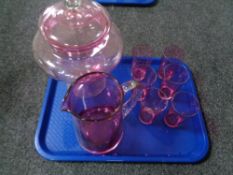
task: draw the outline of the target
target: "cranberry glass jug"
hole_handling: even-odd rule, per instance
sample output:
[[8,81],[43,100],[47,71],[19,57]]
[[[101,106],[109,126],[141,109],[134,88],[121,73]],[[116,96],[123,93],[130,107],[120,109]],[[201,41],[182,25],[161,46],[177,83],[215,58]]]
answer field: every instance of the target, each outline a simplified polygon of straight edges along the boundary
[[82,75],[86,73],[99,71],[106,72],[110,72],[119,62],[122,55],[123,45],[121,36],[119,31],[115,24],[111,20],[106,10],[99,4],[91,0],[64,0],[66,1],[59,2],[47,8],[39,18],[39,29],[36,34],[33,41],[33,49],[34,57],[36,61],[44,71],[55,79],[64,81],[69,84]]

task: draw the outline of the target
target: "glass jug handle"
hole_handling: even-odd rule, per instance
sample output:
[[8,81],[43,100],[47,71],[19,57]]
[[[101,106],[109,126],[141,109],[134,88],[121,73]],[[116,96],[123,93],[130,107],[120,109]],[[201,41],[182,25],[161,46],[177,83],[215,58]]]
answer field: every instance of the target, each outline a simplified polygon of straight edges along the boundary
[[124,102],[122,110],[123,116],[124,119],[132,110],[136,105],[138,100],[141,96],[142,91],[138,90],[137,91],[138,83],[139,82],[132,80],[127,82],[126,82],[121,85],[123,89],[125,95],[128,92],[132,91],[132,94],[130,98]]

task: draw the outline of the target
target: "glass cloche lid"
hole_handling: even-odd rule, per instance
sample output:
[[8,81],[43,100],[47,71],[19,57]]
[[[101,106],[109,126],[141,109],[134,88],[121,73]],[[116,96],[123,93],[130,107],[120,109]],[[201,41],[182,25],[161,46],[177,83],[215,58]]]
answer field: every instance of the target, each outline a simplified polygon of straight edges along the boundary
[[65,49],[66,48],[72,49],[80,48],[92,45],[92,46],[104,37],[109,31],[111,26],[109,16],[105,9],[101,6],[95,2],[91,0],[65,0],[65,1],[57,3],[47,8],[44,12],[40,18],[39,22],[40,30],[45,39],[52,45],[56,47]]

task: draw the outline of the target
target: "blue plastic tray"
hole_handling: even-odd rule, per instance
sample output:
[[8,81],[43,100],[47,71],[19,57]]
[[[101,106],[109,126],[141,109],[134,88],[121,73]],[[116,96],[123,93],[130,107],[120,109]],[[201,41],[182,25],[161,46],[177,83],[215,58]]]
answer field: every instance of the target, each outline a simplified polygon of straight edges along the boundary
[[121,5],[149,5],[155,2],[157,0],[95,0],[98,2],[102,4],[106,4]]
[[[208,137],[203,118],[201,112],[196,116],[184,122],[182,127],[175,129],[169,128],[165,126],[162,120],[162,116],[155,121],[153,125],[147,126],[140,123],[138,118],[139,106],[134,109],[124,121],[124,137],[118,148],[112,153],[102,156],[92,155],[81,149],[75,137],[75,135],[70,114],[60,111],[60,105],[66,91],[66,85],[53,79],[49,79],[40,117],[35,137],[35,146],[38,153],[46,159],[60,161],[102,161],[147,162],[196,162],[202,160],[207,153],[209,148]],[[130,79],[131,58],[125,56],[120,64],[114,71],[113,74],[120,82],[124,82]],[[182,89],[196,94],[196,89],[192,77],[189,81]],[[158,69],[160,60],[155,58],[153,62],[153,68]],[[159,80],[156,85],[159,86]]]

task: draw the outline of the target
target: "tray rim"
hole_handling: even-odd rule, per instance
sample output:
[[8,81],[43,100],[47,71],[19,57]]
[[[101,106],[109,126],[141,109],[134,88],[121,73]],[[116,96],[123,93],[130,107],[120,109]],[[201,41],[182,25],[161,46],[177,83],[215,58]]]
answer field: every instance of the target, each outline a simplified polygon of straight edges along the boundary
[[[58,161],[62,161],[73,162],[77,161],[94,162],[143,162],[166,163],[196,163],[201,161],[206,158],[209,152],[209,138],[206,126],[206,123],[204,119],[203,113],[201,110],[201,128],[203,129],[205,137],[205,143],[203,151],[198,155],[189,159],[186,157],[179,157],[179,161],[175,158],[169,157],[164,157],[160,158],[159,156],[125,156],[103,155],[99,156],[91,155],[78,155],[80,156],[64,155],[65,156],[56,155],[52,152],[47,149],[45,145],[44,147],[42,141],[43,133],[42,130],[48,129],[42,126],[45,124],[49,117],[46,118],[46,113],[50,112],[50,108],[45,107],[51,103],[49,102],[53,100],[55,93],[56,92],[52,90],[57,87],[58,81],[53,79],[49,77],[47,83],[47,87],[46,87],[40,114],[34,140],[34,143],[36,150],[39,154],[41,156],[47,160]],[[191,71],[187,64],[183,63],[188,68],[190,72],[190,76],[193,81],[194,93],[198,97],[196,84],[194,82],[193,76]],[[123,56],[121,61],[127,62],[131,60],[131,56]],[[153,58],[155,62],[160,61],[160,58],[154,57]]]

